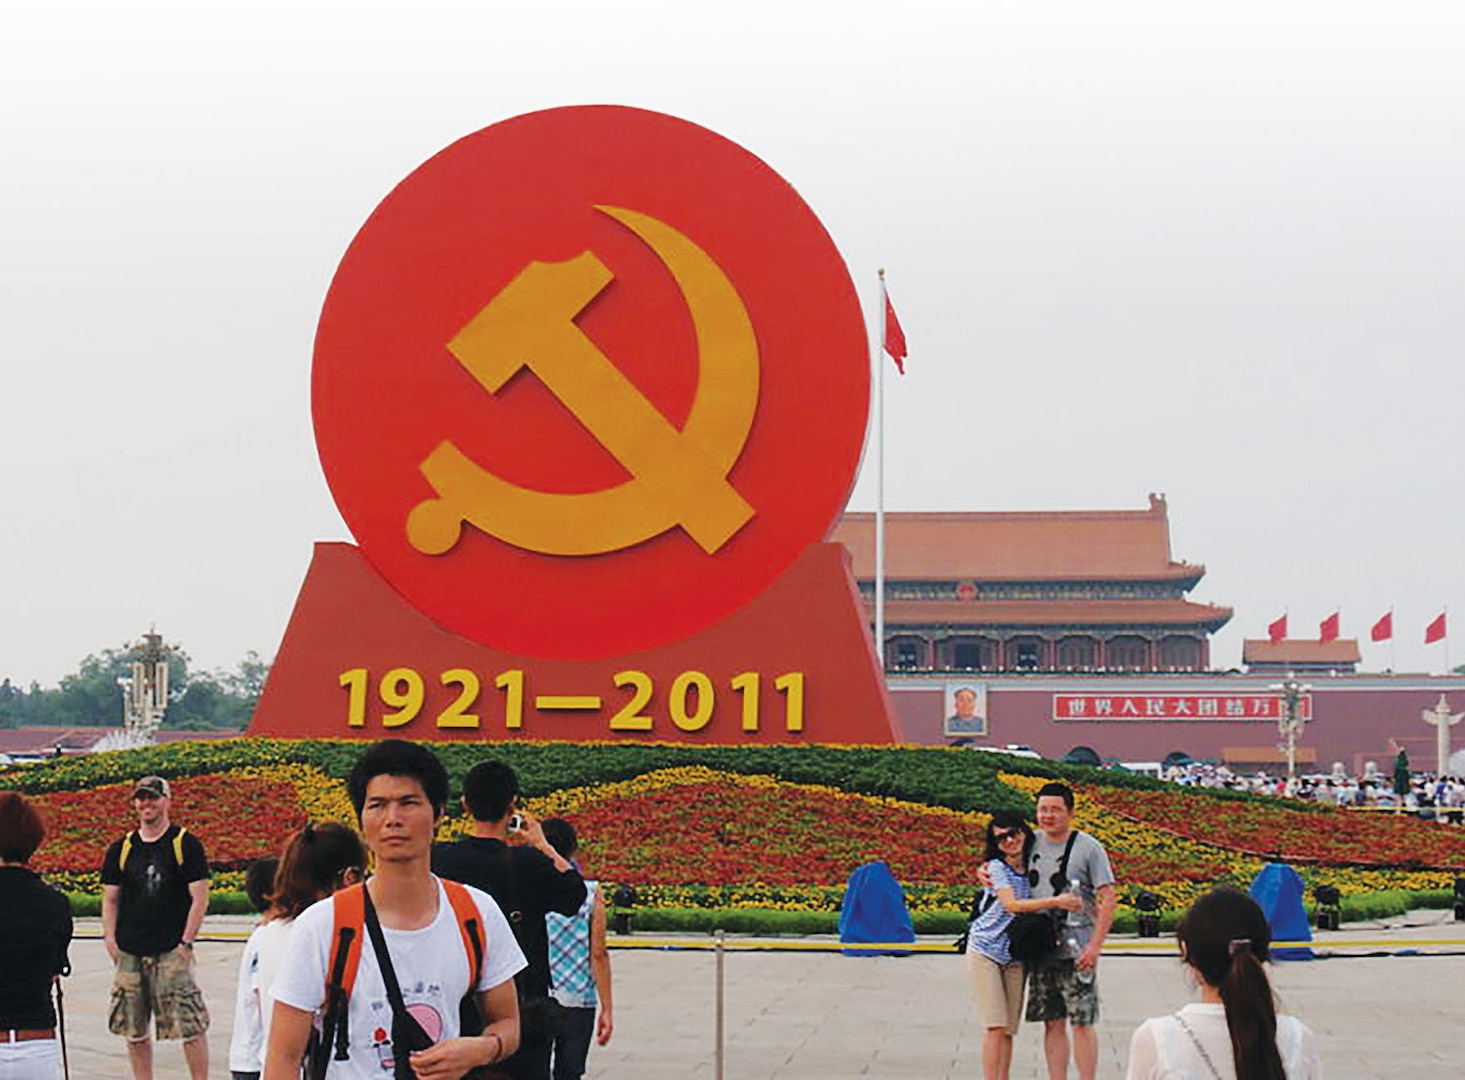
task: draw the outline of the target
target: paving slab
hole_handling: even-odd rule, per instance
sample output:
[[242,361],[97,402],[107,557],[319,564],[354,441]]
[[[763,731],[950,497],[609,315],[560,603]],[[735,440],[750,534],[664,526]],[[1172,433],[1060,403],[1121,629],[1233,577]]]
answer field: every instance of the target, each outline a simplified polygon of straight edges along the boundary
[[[724,1080],[835,1080],[871,1076],[891,1080],[967,1080],[981,1075],[981,1028],[974,1014],[965,959],[949,952],[849,958],[836,951],[745,951],[748,939],[732,939],[724,958]],[[1417,912],[1386,924],[1355,924],[1318,942],[1323,959],[1273,965],[1273,982],[1283,1003],[1318,1033],[1329,1080],[1457,1076],[1465,1072],[1465,1055],[1459,1048],[1459,1007],[1450,988],[1465,985],[1465,927],[1445,912]],[[617,1007],[615,1036],[608,1047],[592,1049],[588,1076],[605,1080],[681,1080],[716,1077],[716,956],[707,951],[678,948],[618,948],[612,953]],[[1172,1011],[1190,1000],[1171,942],[1154,951],[1134,951],[1153,944],[1115,937],[1101,965],[1100,1077],[1122,1078],[1131,1035],[1143,1018]],[[120,1079],[128,1076],[124,1043],[105,1031],[111,970],[94,920],[80,920],[66,999],[72,1077]],[[225,1078],[237,964],[250,919],[210,917],[197,947],[199,978],[214,1018],[210,1034],[212,1075]],[[1039,1027],[1029,1024],[1017,1035],[1012,1076],[1021,1080],[1046,1080]],[[159,1045],[155,1075],[161,1080],[182,1080],[188,1075],[177,1043]],[[706,938],[677,938],[677,945],[705,945]],[[811,947],[830,948],[828,939],[809,939]]]

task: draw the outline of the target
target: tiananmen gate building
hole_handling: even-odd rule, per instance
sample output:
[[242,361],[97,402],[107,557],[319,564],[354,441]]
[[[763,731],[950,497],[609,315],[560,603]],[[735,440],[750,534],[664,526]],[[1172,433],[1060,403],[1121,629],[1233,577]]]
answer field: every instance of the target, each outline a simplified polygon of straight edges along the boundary
[[[1307,722],[1297,747],[1299,771],[1318,771],[1338,761],[1357,771],[1365,760],[1388,761],[1402,744],[1417,768],[1434,768],[1436,734],[1420,717],[1443,696],[1457,712],[1465,708],[1465,677],[1357,673],[1357,641],[1246,641],[1243,669],[1214,670],[1209,637],[1231,620],[1233,609],[1189,597],[1204,577],[1205,566],[1173,558],[1166,500],[1152,493],[1144,510],[885,514],[885,668],[902,738],[917,744],[1025,745],[1055,759],[1080,746],[1123,761],[1159,761],[1172,752],[1222,760],[1238,768],[1276,770],[1284,761],[1277,725],[1286,713],[1278,682],[1292,677],[1309,685],[1300,707]],[[848,547],[863,601],[874,624],[875,515],[847,512],[831,537]]]

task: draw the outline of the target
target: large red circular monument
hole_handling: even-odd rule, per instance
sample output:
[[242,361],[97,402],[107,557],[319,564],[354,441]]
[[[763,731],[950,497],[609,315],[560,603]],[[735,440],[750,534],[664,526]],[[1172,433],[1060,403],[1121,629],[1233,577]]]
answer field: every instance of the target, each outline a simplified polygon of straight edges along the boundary
[[789,185],[758,158],[713,132],[670,116],[622,107],[573,107],[522,115],[465,137],[420,166],[383,200],[351,244],[328,293],[314,347],[313,410],[320,457],[337,505],[371,566],[413,607],[456,634],[513,655],[572,660],[623,655],[687,638],[745,607],[825,534],[843,507],[858,468],[868,412],[869,368],[860,306],[844,263],[816,216]]

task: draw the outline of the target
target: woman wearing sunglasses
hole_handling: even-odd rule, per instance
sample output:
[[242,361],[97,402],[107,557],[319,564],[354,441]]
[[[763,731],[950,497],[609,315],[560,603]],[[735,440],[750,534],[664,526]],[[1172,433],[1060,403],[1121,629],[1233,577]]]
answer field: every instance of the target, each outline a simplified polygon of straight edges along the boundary
[[1007,1080],[1011,1065],[1014,1037],[1020,1020],[1025,978],[1022,964],[1012,959],[1006,931],[1015,914],[1049,909],[1078,910],[1083,902],[1078,896],[1067,892],[1045,899],[1033,899],[1028,878],[1028,860],[1035,841],[1034,832],[1021,815],[1008,811],[996,812],[985,833],[984,867],[991,883],[985,890],[969,932],[967,949],[980,1018],[985,1028],[982,1059],[985,1080]]

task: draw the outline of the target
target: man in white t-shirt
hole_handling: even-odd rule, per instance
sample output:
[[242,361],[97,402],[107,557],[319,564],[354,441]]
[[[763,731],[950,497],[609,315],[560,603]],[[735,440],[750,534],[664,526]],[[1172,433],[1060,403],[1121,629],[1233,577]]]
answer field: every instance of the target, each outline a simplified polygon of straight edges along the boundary
[[[434,1042],[428,1049],[411,1054],[408,1063],[398,1063],[391,1043],[392,1011],[370,936],[363,940],[358,970],[348,1005],[349,1058],[330,1061],[326,1076],[332,1080],[376,1080],[396,1076],[414,1076],[422,1080],[456,1080],[474,1067],[496,1064],[514,1053],[519,1041],[518,1007],[513,975],[526,964],[505,918],[491,897],[470,887],[488,942],[474,990],[486,1027],[480,1036],[460,1037],[458,1004],[470,987],[471,967],[457,919],[441,882],[430,873],[431,843],[448,796],[448,777],[437,757],[424,747],[400,740],[384,740],[368,749],[354,767],[347,784],[368,847],[376,857],[378,871],[365,886],[381,922],[385,942],[407,1011]],[[314,1017],[325,1000],[334,921],[332,899],[315,904],[295,920],[290,950],[271,987],[275,1001],[265,1065],[264,1080],[298,1080]]]

